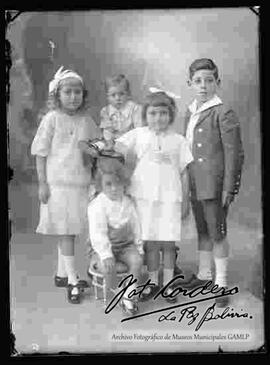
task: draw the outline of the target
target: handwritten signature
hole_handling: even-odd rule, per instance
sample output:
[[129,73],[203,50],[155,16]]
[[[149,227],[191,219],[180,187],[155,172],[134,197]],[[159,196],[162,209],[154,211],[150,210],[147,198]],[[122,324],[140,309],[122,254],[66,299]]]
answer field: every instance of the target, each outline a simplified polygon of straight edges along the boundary
[[[226,296],[236,295],[239,291],[237,286],[229,289],[215,285],[210,281],[203,285],[190,290],[177,286],[170,294],[166,293],[167,288],[171,286],[176,281],[185,277],[181,275],[177,275],[173,279],[163,286],[153,298],[155,301],[158,297],[169,298],[167,297],[174,298],[180,294],[191,299],[195,298],[199,295],[208,297],[206,297],[175,305],[139,314],[122,319],[121,322],[127,321],[133,319],[163,312],[167,312],[171,310],[169,313],[161,315],[158,320],[159,322],[168,321],[176,321],[180,322],[185,318],[189,320],[188,325],[195,323],[200,314],[197,309],[196,303],[207,301]],[[209,306],[201,317],[196,327],[195,331],[199,330],[202,327],[203,323],[212,320],[231,318],[246,318],[250,315],[247,313],[228,312],[233,308],[226,307],[221,314],[215,314],[215,302],[213,305]],[[122,279],[118,286],[119,288],[123,287],[112,299],[105,309],[106,314],[110,313],[115,307],[131,285],[134,285],[138,280],[131,274]],[[140,298],[143,292],[146,288],[154,285],[149,278],[146,283],[139,285],[128,294],[128,298],[136,297]],[[177,315],[175,309],[179,308],[184,307]]]

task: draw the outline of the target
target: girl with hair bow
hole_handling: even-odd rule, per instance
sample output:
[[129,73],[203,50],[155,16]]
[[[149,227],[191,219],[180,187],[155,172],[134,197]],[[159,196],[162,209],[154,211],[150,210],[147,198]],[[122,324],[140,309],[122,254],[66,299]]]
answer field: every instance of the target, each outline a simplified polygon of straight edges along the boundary
[[36,166],[39,184],[40,218],[36,232],[56,237],[58,241],[58,266],[54,280],[56,287],[67,287],[68,293],[68,301],[75,304],[80,302],[82,287],[87,287],[87,282],[79,279],[75,269],[75,237],[81,233],[87,226],[87,215],[88,191],[91,180],[91,172],[83,162],[83,153],[79,147],[79,140],[98,138],[101,134],[93,119],[86,112],[86,101],[87,93],[82,76],[71,70],[64,70],[62,66],[56,73],[53,80],[49,84],[49,110],[42,119],[37,131],[31,147],[31,153],[36,156]]

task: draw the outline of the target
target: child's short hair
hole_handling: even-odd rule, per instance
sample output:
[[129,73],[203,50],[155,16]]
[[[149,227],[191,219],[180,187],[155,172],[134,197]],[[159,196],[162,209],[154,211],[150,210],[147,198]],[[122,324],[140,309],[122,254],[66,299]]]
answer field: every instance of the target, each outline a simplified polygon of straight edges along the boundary
[[149,106],[157,107],[160,106],[164,106],[168,108],[170,117],[170,125],[174,121],[177,110],[175,102],[173,98],[169,96],[164,92],[154,92],[156,93],[151,93],[147,95],[142,109],[142,118],[145,123],[146,121],[146,116],[147,110]]
[[97,168],[95,176],[95,181],[96,189],[99,193],[102,189],[102,176],[106,174],[116,177],[121,184],[126,187],[130,184],[130,174],[127,168],[118,159],[109,157],[99,157],[97,161]]
[[193,62],[192,63],[189,68],[189,75],[190,81],[194,75],[196,71],[203,70],[209,70],[213,71],[213,74],[216,80],[219,78],[218,72],[218,68],[214,62],[210,59],[206,58],[200,58],[202,59],[197,59]]
[[109,90],[112,86],[113,87],[117,86],[121,84],[123,85],[126,92],[129,96],[131,93],[130,88],[130,84],[127,78],[122,74],[118,74],[120,75],[116,75],[106,78],[105,83],[105,90],[107,94]]

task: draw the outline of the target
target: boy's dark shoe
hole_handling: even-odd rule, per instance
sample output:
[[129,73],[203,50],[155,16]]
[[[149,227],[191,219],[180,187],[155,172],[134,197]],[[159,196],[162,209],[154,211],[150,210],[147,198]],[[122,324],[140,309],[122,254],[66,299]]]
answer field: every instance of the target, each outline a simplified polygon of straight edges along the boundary
[[[223,308],[228,306],[230,301],[229,295],[225,295],[215,299],[216,307],[219,308]],[[229,288],[225,287],[224,287],[225,290]]]
[[161,288],[157,285],[153,285],[155,286],[152,286],[148,288],[150,290],[146,293],[142,292],[142,293],[139,300],[143,302],[146,301],[150,300],[153,297],[157,294],[160,289]]
[[224,296],[224,297],[217,298],[215,299],[216,305],[219,308],[223,308],[228,306],[230,302],[230,301],[228,296]]

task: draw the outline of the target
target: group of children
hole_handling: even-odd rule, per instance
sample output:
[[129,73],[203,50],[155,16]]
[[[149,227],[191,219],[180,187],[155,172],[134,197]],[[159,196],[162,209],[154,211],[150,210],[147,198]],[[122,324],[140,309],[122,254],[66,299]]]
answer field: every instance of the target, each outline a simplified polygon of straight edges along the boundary
[[[174,277],[176,241],[181,241],[181,221],[186,214],[190,200],[195,219],[198,235],[199,265],[198,274],[188,281],[183,278],[181,285],[191,289],[212,280],[212,259],[215,267],[214,283],[221,287],[227,287],[228,245],[226,234],[226,218],[229,206],[239,189],[244,155],[241,140],[239,122],[234,112],[225,106],[216,93],[220,82],[217,67],[211,59],[197,59],[190,65],[188,83],[194,92],[194,100],[187,110],[185,122],[185,137],[175,132],[172,127],[177,111],[175,100],[164,91],[149,92],[142,106],[132,101],[129,82],[123,74],[106,79],[106,90],[108,105],[101,110],[99,123],[95,123],[87,112],[86,105],[87,93],[83,79],[74,71],[59,69],[49,86],[50,109],[41,121],[32,145],[32,154],[36,156],[36,162],[39,185],[40,219],[37,232],[58,237],[58,268],[54,280],[57,287],[67,287],[69,303],[80,303],[81,289],[87,286],[87,282],[79,278],[75,270],[74,255],[74,238],[83,231],[88,217],[89,240],[98,260],[98,267],[105,276],[113,292],[117,292],[116,262],[121,261],[127,265],[129,274],[140,280],[143,262],[145,262],[152,285],[144,290],[141,300],[150,300],[160,289],[158,277],[161,251],[163,256],[163,285],[167,283]],[[128,296],[136,284],[129,286],[120,303],[125,312],[133,314],[138,310],[138,302]],[[226,306],[228,297],[216,298],[218,306]],[[95,193],[89,200],[89,187],[95,183]],[[174,290],[172,286],[167,289],[168,294]],[[168,296],[169,301],[175,300]]]

